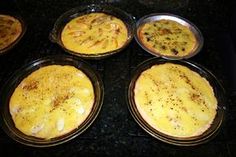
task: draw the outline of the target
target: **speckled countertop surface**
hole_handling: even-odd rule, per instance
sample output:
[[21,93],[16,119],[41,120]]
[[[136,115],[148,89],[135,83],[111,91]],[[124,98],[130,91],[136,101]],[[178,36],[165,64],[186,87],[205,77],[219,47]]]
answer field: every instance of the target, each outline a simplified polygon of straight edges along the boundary
[[[224,86],[227,92],[227,107],[226,120],[219,133],[212,141],[202,145],[191,147],[179,147],[163,143],[149,135],[138,126],[130,114],[127,107],[125,96],[125,90],[128,82],[134,69],[138,64],[152,56],[140,48],[134,39],[124,51],[105,59],[99,60],[87,60],[95,70],[97,70],[101,76],[105,87],[105,94],[103,106],[99,115],[93,124],[82,134],[69,142],[55,147],[47,148],[33,148],[25,146],[15,142],[0,129],[0,154],[10,156],[77,156],[81,155],[90,156],[164,156],[198,157],[200,156],[223,157],[235,157],[236,141],[236,106],[236,97],[231,95],[231,81],[227,73],[227,54],[227,49],[230,39],[230,18],[232,7],[229,1],[225,2],[222,0],[151,0],[108,0],[101,3],[108,3],[122,9],[136,17],[138,19],[147,14],[157,12],[168,12],[182,16],[193,22],[202,32],[205,40],[203,49],[199,54],[190,59],[204,66],[214,73]],[[56,19],[64,12],[74,7],[84,4],[99,3],[99,1],[53,0],[43,0],[37,1],[21,0],[10,1],[0,7],[0,11],[15,12],[20,13],[27,24],[27,32],[21,41],[8,53],[0,56],[0,80],[2,85],[16,69],[29,62],[39,58],[54,54],[66,54],[58,45],[51,42],[48,38],[50,32]],[[225,45],[220,43],[224,40]]]

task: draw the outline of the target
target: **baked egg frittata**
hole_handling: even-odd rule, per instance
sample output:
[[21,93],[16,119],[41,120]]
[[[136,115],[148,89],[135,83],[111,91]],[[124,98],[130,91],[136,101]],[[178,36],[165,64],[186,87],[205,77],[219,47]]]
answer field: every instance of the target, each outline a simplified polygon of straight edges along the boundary
[[67,65],[64,66],[60,65],[48,65],[33,72],[21,81],[14,91],[10,99],[9,106],[10,113],[17,129],[27,135],[45,139],[49,139],[61,136],[70,132],[79,127],[81,123],[83,123],[90,113],[92,109],[95,100],[94,89],[92,83],[85,73],[73,66]]
[[215,96],[212,88],[208,81],[197,73],[184,66],[176,64],[170,63],[164,63],[166,64],[154,65],[148,69],[142,72],[138,78],[135,83],[134,92],[134,97],[135,103],[139,113],[146,122],[156,130],[170,136],[177,137],[191,137],[200,135],[208,129],[211,125],[216,115],[217,105],[217,100]]
[[15,42],[18,37],[19,37],[22,32],[22,26],[19,20],[11,16],[7,15],[0,15],[0,50],[6,48],[14,42]]
[[103,13],[88,13],[90,14],[83,15],[75,18],[68,22],[64,28],[61,34],[61,40],[65,48],[74,52],[85,54],[101,54],[121,48],[124,45],[128,38],[128,31],[126,26],[123,21],[111,15]]
[[143,45],[148,49],[153,52],[164,56],[177,57],[181,57],[189,55],[195,47],[196,45],[196,38],[192,31],[186,26],[183,25],[177,22],[171,20],[167,20],[163,19],[163,20],[149,22],[144,24],[139,30],[138,35]]

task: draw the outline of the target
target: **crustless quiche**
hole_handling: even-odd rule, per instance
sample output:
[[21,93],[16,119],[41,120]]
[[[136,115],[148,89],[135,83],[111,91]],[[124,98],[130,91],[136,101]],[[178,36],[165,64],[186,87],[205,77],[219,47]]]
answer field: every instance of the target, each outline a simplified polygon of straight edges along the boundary
[[211,125],[216,115],[217,105],[217,100],[214,94],[213,88],[211,86],[208,81],[197,73],[184,66],[178,64],[168,63],[164,63],[166,64],[154,65],[150,68],[142,72],[138,78],[135,83],[134,93],[134,97],[135,103],[139,113],[146,122],[151,126],[158,131],[170,136],[177,137],[191,137],[200,135],[206,131]]
[[65,48],[74,52],[84,54],[103,54],[120,48],[124,45],[128,38],[128,31],[123,21],[111,15],[103,13],[88,13],[90,14],[83,15],[75,18],[68,22],[64,28],[61,34],[61,40]]
[[183,25],[175,21],[162,19],[164,20],[162,20],[149,22],[142,25],[140,29],[139,30],[138,35],[141,42],[147,49],[157,54],[163,56],[172,57],[183,57],[189,55],[195,47],[196,45],[196,38],[192,31],[186,26]]
[[64,66],[60,65],[48,65],[33,72],[26,77],[21,82],[16,88],[10,98],[9,109],[16,128],[20,130],[23,133],[27,135],[45,139],[49,139],[61,136],[74,130],[80,126],[85,120],[91,112],[95,100],[94,89],[92,83],[85,73],[73,66],[67,65]]
[[10,45],[14,42],[15,42],[22,32],[22,26],[19,20],[11,16],[7,15],[0,15],[0,50],[7,48]]

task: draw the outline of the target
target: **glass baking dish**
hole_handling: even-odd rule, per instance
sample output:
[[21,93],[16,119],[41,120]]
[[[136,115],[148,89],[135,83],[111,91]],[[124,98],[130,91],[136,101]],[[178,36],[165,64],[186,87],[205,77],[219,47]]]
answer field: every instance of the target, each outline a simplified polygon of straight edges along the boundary
[[[24,66],[15,72],[13,74],[6,82],[4,86],[2,87],[1,92],[1,121],[3,129],[9,137],[10,136],[13,140],[21,143],[25,145],[37,147],[48,147],[58,145],[66,142],[76,137],[86,130],[94,121],[99,113],[103,102],[104,90],[103,84],[101,79],[97,73],[91,68],[89,64],[78,58],[73,57],[64,55],[60,55],[56,56],[51,56],[39,59],[32,62]],[[38,138],[30,136],[25,135],[16,128],[10,114],[9,109],[9,101],[11,96],[15,89],[22,80],[27,76],[33,72],[40,68],[49,65],[70,65],[75,67],[84,72],[88,77],[93,84],[95,99],[92,109],[88,116],[82,124],[72,131],[64,135],[55,138],[47,139]]]
[[[152,136],[164,142],[175,145],[184,146],[189,146],[198,145],[209,141],[214,137],[216,136],[223,122],[225,114],[226,107],[225,102],[225,93],[224,89],[218,80],[212,73],[202,66],[198,64],[185,60],[167,60],[159,58],[152,58],[145,61],[138,66],[134,72],[134,73],[130,81],[127,91],[127,100],[128,108],[135,121],[148,133]],[[150,125],[146,122],[139,112],[135,103],[134,96],[134,89],[136,81],[139,77],[142,72],[150,68],[154,65],[159,65],[165,63],[173,63],[185,66],[194,71],[198,73],[202,77],[203,77],[208,80],[214,91],[215,96],[218,102],[217,107],[217,112],[212,124],[211,125],[207,130],[200,135],[196,136],[188,137],[176,137],[168,135],[156,130]]]
[[[83,6],[71,9],[63,14],[57,19],[51,32],[49,36],[50,40],[55,43],[56,43],[67,52],[73,55],[88,59],[100,59],[117,53],[123,50],[131,41],[133,37],[135,24],[134,17],[122,10],[108,5],[102,5],[90,4],[92,5]],[[127,28],[128,32],[128,36],[127,40],[122,47],[115,50],[99,54],[87,54],[80,52],[75,52],[68,49],[64,46],[62,41],[61,40],[61,34],[63,29],[68,22],[75,18],[90,13],[105,13],[114,16],[123,21]]]
[[7,13],[0,13],[0,15],[3,15],[12,17],[18,20],[19,20],[19,21],[21,24],[22,30],[21,34],[17,37],[18,38],[11,43],[11,44],[6,47],[2,49],[0,49],[0,55],[4,54],[8,52],[17,45],[20,40],[21,40],[25,33],[27,29],[27,26],[25,22],[21,16],[17,14]]

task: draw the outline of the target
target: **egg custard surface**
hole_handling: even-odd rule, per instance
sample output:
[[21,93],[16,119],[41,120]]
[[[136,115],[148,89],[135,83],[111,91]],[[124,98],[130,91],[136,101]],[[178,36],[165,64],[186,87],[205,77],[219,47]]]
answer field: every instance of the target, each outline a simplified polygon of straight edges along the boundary
[[10,45],[14,42],[15,42],[18,37],[19,37],[22,32],[22,26],[19,20],[11,16],[7,15],[1,15],[0,13],[0,50],[7,48]]
[[192,31],[186,26],[183,25],[177,22],[171,20],[167,20],[163,19],[163,20],[149,22],[144,24],[139,30],[139,31],[138,35],[143,45],[149,50],[155,53],[163,56],[172,57],[181,57],[189,55],[195,47],[196,45],[196,38]]
[[83,123],[90,113],[94,103],[94,91],[92,83],[85,73],[73,66],[67,65],[64,66],[60,65],[48,65],[33,72],[21,81],[14,91],[10,99],[9,106],[10,113],[17,129],[27,135],[45,139],[49,139],[61,136],[70,132],[79,127],[81,123]]
[[64,28],[61,34],[61,40],[65,48],[74,52],[85,54],[102,54],[108,52],[113,51],[122,47],[126,42],[128,38],[128,31],[126,26],[123,21],[111,15],[103,13],[88,13],[90,14],[83,15],[75,18],[68,22]]
[[215,97],[214,92],[211,86],[208,81],[197,73],[184,66],[178,64],[168,63],[164,63],[166,64],[154,65],[148,69],[142,72],[138,78],[135,83],[134,92],[134,100],[139,113],[144,120],[152,127],[156,130],[167,135],[174,137],[179,137],[183,138],[192,137],[200,135],[206,131],[211,125],[216,115],[217,104],[217,100]]

